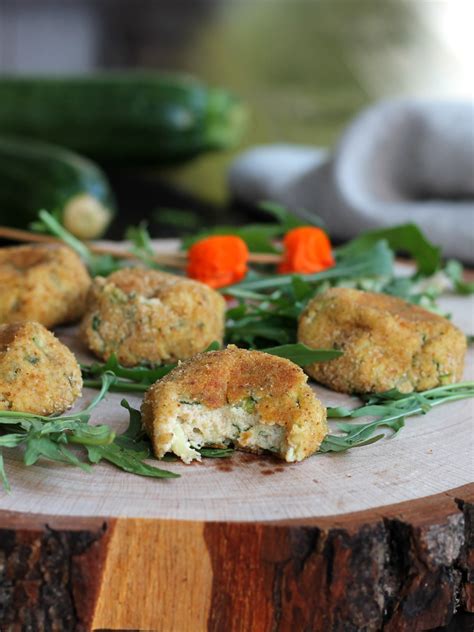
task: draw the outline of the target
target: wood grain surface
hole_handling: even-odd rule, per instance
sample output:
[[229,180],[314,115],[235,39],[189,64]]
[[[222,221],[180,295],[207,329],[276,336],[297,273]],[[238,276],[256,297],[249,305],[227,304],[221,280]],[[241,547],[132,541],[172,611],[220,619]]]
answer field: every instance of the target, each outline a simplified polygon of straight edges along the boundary
[[158,632],[291,632],[295,630],[348,632],[388,630],[410,632],[428,630],[448,623],[456,609],[474,611],[474,485],[469,485],[440,495],[363,512],[309,520],[259,523],[208,522],[118,518],[54,519],[16,513],[3,513],[0,535],[0,618],[2,631],[31,630],[152,630]]
[[[283,520],[338,515],[432,495],[473,482],[473,437],[472,428],[474,400],[463,400],[436,408],[425,415],[409,418],[403,431],[396,437],[340,455],[329,454],[314,456],[299,464],[289,465],[268,456],[258,457],[242,453],[225,460],[207,459],[201,464],[163,463],[163,467],[181,473],[180,479],[156,480],[130,475],[106,463],[95,466],[91,474],[57,463],[40,461],[33,467],[26,468],[18,451],[5,451],[6,468],[12,487],[12,494],[0,493],[0,509],[55,515],[120,517],[208,521],[254,521]],[[92,423],[106,422],[120,430],[128,423],[128,412],[119,405],[124,394],[112,393],[94,414]],[[441,304],[465,332],[474,331],[472,320],[472,300],[461,297],[447,297]],[[358,405],[357,399],[314,386],[323,403],[331,405]],[[77,351],[81,359],[91,361],[77,341],[74,329],[61,331],[61,338]],[[474,372],[474,350],[470,349],[464,377],[472,379]],[[126,398],[135,408],[140,406],[141,398],[127,393]],[[79,407],[92,398],[94,392],[86,391]]]

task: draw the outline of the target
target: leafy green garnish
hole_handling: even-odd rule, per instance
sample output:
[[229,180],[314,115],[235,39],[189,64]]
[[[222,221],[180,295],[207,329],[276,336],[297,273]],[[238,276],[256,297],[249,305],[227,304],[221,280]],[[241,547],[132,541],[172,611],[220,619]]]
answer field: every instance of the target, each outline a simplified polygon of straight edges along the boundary
[[92,276],[102,275],[107,276],[122,267],[122,262],[109,255],[96,255],[92,253],[85,243],[78,239],[65,229],[59,221],[51,214],[47,211],[43,209],[38,214],[39,220],[32,225],[36,230],[50,234],[60,239],[80,256],[88,268]]
[[204,447],[198,450],[202,457],[207,458],[227,458],[231,456],[236,451],[232,448],[218,448]]
[[[116,378],[114,383],[110,385],[110,390],[122,392],[146,392],[150,386],[163,377],[176,367],[177,363],[153,367],[139,366],[131,368],[122,366],[113,354],[106,363],[94,363],[90,365],[81,365],[84,381],[84,386],[91,388],[98,388],[102,382],[97,377],[107,373],[112,373]],[[304,366],[315,362],[331,360],[342,355],[341,351],[332,349],[326,350],[312,349],[301,343],[296,343],[261,349],[270,354],[289,359],[300,366]],[[214,342],[205,350],[208,352],[217,350],[220,346],[218,342]]]
[[334,349],[313,349],[302,343],[297,343],[295,344],[289,344],[263,349],[262,350],[269,354],[281,357],[290,360],[299,366],[303,367],[316,362],[325,362],[334,359],[343,355],[342,351]]
[[319,452],[340,452],[372,443],[383,438],[384,434],[373,434],[381,428],[388,428],[395,434],[403,428],[406,418],[414,415],[425,414],[434,407],[445,403],[474,397],[474,382],[463,382],[455,384],[437,387],[423,392],[404,394],[395,389],[382,393],[364,396],[365,401],[362,406],[352,409],[344,407],[328,408],[328,418],[336,419],[347,418],[355,419],[368,416],[375,417],[375,419],[364,423],[338,423],[337,428],[342,434],[334,435],[328,434],[319,448]]
[[290,230],[305,223],[320,225],[320,220],[316,216],[312,216],[305,222],[290,213],[281,205],[271,202],[263,202],[258,205],[259,209],[271,215],[277,221],[270,223],[253,223],[242,226],[230,226],[232,225],[214,227],[197,233],[182,240],[182,245],[184,249],[188,249],[192,245],[198,241],[206,237],[216,235],[227,235],[229,234],[238,236],[244,241],[251,252],[274,253],[279,252],[273,242]]
[[[126,367],[120,364],[113,353],[105,363],[94,363],[90,365],[81,365],[84,382],[84,386],[91,388],[98,388],[100,381],[97,377],[109,372],[116,376],[116,380],[110,387],[112,391],[127,392],[144,392],[154,383],[166,375],[178,365],[176,363],[154,366],[147,366],[141,365],[134,367]],[[207,347],[206,352],[219,350],[220,346],[219,342],[214,341]]]
[[[102,383],[100,391],[91,403],[84,410],[77,413],[55,417],[51,417],[15,411],[0,411],[0,446],[12,448],[25,445],[24,458],[25,465],[32,465],[41,457],[56,461],[65,462],[88,469],[88,465],[67,448],[66,444],[73,444],[85,447],[91,445],[109,444],[115,439],[115,432],[107,425],[89,426],[88,423],[92,412],[105,396],[116,377],[106,372],[102,377]],[[3,458],[0,458],[0,474],[6,491],[10,489],[4,466]]]
[[238,284],[225,288],[223,292],[238,299],[240,304],[227,312],[226,340],[231,343],[263,349],[276,343],[283,345],[296,342],[298,318],[310,298],[334,285],[362,285],[365,289],[369,282],[383,286],[393,275],[393,254],[385,242],[378,242],[366,252],[338,263],[335,267],[316,274],[308,275],[290,275],[256,276]]
[[426,275],[434,274],[439,268],[441,264],[441,249],[430,242],[415,224],[408,223],[389,228],[370,231],[366,232],[359,237],[342,246],[337,249],[337,256],[342,259],[351,258],[366,251],[372,246],[381,240],[385,240],[393,251],[398,252],[402,252],[411,256],[417,263],[419,273]]
[[385,240],[379,240],[365,250],[358,251],[353,255],[345,257],[333,267],[317,273],[304,275],[282,274],[261,275],[221,289],[224,294],[239,298],[241,290],[257,292],[280,289],[289,286],[295,277],[301,276],[302,280],[309,284],[320,283],[324,281],[334,282],[341,279],[374,278],[392,277],[393,271],[393,264],[394,256],[392,251]]
[[[90,381],[90,376],[99,376],[110,371],[118,378],[122,378],[129,381],[147,386],[147,387],[163,377],[176,367],[176,363],[154,367],[140,366],[131,368],[121,365],[113,353],[105,363],[94,363],[90,365],[81,365],[83,376],[86,381],[85,386],[92,386],[86,382]],[[122,381],[117,380],[113,386],[122,385]]]
[[191,232],[195,231],[202,223],[202,221],[199,213],[194,211],[174,208],[160,207],[152,212],[153,222],[158,224],[177,229],[181,233],[184,231]]
[[[0,447],[9,448],[24,447],[23,457],[25,465],[29,466],[34,464],[41,458],[77,466],[87,471],[91,470],[89,463],[95,464],[102,459],[109,461],[125,471],[146,476],[161,477],[176,477],[176,474],[153,467],[142,461],[151,454],[146,448],[138,412],[125,405],[130,413],[130,425],[124,433],[117,436],[112,428],[105,424],[93,426],[89,425],[91,414],[103,399],[117,378],[111,372],[104,372],[101,377],[101,388],[99,393],[85,409],[76,413],[54,417],[14,411],[0,411]],[[3,458],[0,452],[0,477],[6,490],[10,489],[4,466]],[[85,462],[77,453],[70,450],[67,446],[82,448],[88,458]]]
[[464,268],[460,262],[455,260],[449,260],[446,264],[444,271],[446,275],[452,282],[457,293],[464,295],[469,295],[474,293],[474,282],[469,282],[464,280]]
[[156,263],[153,258],[155,254],[146,222],[142,222],[137,226],[132,226],[128,227],[125,234],[125,238],[129,240],[132,244],[131,251],[136,257],[149,268],[160,270],[166,268]]

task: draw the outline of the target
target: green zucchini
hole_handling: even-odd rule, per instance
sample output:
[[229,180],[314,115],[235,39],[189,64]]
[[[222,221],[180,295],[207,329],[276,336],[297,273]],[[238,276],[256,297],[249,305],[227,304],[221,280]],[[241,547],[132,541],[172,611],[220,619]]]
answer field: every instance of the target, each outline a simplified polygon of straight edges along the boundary
[[243,106],[225,90],[208,87],[189,77],[149,73],[113,73],[101,75],[60,77],[0,77],[0,132],[34,138],[64,146],[96,160],[108,163],[131,165],[172,164],[187,160],[204,152],[233,146],[240,138],[245,117]]
[[108,183],[103,173],[94,163],[65,149],[47,144],[12,137],[0,136],[0,224],[25,228],[37,218],[38,212],[42,207],[55,214],[70,232],[82,239],[93,239],[103,234],[114,214],[114,203]]

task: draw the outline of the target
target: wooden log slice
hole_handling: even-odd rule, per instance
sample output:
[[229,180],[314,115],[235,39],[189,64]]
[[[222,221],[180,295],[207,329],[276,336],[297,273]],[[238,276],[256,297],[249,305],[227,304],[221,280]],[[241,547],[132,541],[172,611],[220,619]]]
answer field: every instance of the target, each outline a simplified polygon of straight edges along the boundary
[[[129,475],[106,464],[95,465],[92,474],[46,460],[26,469],[17,450],[6,455],[6,469],[12,485],[12,494],[0,493],[0,631],[113,629],[156,630],[162,632],[333,631],[422,631],[446,624],[456,610],[474,611],[474,487],[472,483],[472,400],[451,403],[409,420],[400,435],[341,455],[318,455],[296,465],[240,453],[227,460],[207,460],[202,464],[163,463],[164,467],[182,474],[179,480],[152,480]],[[127,413],[119,404],[122,394],[110,394],[93,417],[93,422],[113,424],[119,431],[127,424]],[[472,333],[472,301],[450,296],[441,303],[465,332]],[[326,405],[356,405],[358,400],[314,386]],[[81,355],[73,329],[61,331],[62,338]],[[473,379],[473,355],[470,351],[465,378]],[[131,404],[138,408],[141,398],[126,395]],[[80,405],[92,398],[89,390]]]

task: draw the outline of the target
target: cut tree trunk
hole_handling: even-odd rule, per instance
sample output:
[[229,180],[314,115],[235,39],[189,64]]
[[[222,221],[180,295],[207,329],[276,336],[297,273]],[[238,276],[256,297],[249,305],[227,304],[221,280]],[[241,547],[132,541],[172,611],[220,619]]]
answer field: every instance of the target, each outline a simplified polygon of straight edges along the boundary
[[0,514],[1,533],[0,618],[2,632],[12,630],[49,630],[132,629],[200,632],[287,631],[405,631],[428,630],[448,623],[456,610],[474,611],[474,484],[441,494],[375,510],[319,519],[257,523],[203,522],[117,518],[62,518],[4,512]]

